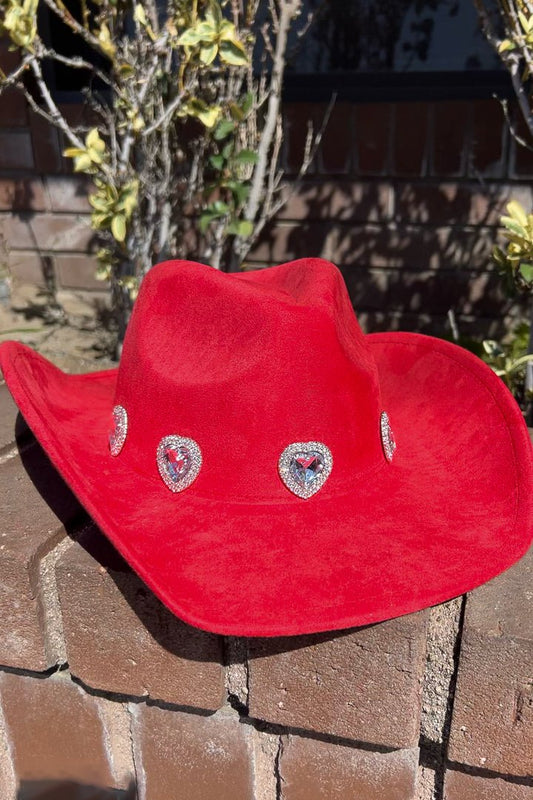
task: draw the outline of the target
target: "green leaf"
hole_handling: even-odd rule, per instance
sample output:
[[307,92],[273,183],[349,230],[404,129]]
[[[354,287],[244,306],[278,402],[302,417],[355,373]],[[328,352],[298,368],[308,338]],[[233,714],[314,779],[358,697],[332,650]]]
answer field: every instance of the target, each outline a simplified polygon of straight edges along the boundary
[[500,247],[494,245],[492,252],[492,257],[495,262],[501,267],[505,266],[507,260],[505,254]]
[[217,53],[217,49],[218,49],[216,44],[209,44],[201,47],[199,56],[200,60],[204,65],[208,66],[215,60]]
[[517,200],[513,200],[507,204],[506,208],[510,217],[516,221],[517,223],[525,228],[528,222],[527,214],[521,204]]
[[75,158],[85,154],[86,152],[84,149],[72,147],[64,150],[63,152],[63,156],[71,158]]
[[250,188],[248,184],[243,182],[233,181],[227,181],[226,186],[232,193],[235,199],[236,205],[240,206],[244,204],[249,194]]
[[87,135],[85,140],[86,148],[89,150],[94,150],[102,154],[105,150],[105,142],[101,139],[97,127],[91,129]]
[[224,166],[225,160],[221,154],[216,154],[218,155],[213,155],[209,157],[209,161],[214,168],[218,170],[222,170]]
[[96,280],[101,281],[106,281],[110,279],[111,275],[111,266],[106,264],[102,264],[97,266],[95,273]]
[[105,212],[109,210],[111,204],[108,199],[103,197],[99,194],[93,194],[89,195],[88,199],[91,206],[98,211]]
[[223,62],[232,66],[244,66],[249,62],[244,48],[241,43],[235,40],[220,41],[219,50],[220,57]]
[[147,20],[145,10],[143,6],[139,2],[135,6],[133,18],[143,26],[147,26]]
[[212,128],[216,124],[221,112],[221,106],[212,106],[203,110],[199,110],[196,115],[204,125],[207,128]]
[[199,44],[202,40],[202,36],[198,34],[196,30],[191,28],[184,31],[180,36],[177,41],[178,45],[193,47]]
[[528,239],[527,231],[518,223],[512,218],[505,216],[501,216],[501,223],[510,231],[522,239]]
[[211,209],[218,214],[223,215],[229,213],[230,209],[227,203],[220,200],[218,200],[211,204]]
[[239,236],[242,238],[248,238],[253,232],[254,226],[252,222],[248,220],[233,220],[227,228],[227,233]]
[[249,113],[253,106],[254,98],[254,94],[251,92],[247,92],[241,100],[240,103],[243,113],[245,116]]
[[258,158],[257,153],[251,150],[247,149],[243,149],[234,156],[235,160],[237,164],[242,165],[249,164],[253,164],[257,163]]
[[244,114],[240,106],[236,103],[230,103],[228,107],[231,116],[233,120],[237,122],[241,122],[244,118]]
[[499,356],[504,355],[504,351],[497,341],[493,340],[482,340],[483,348],[487,355],[493,358]]
[[529,32],[530,28],[530,21],[520,10],[518,13],[518,17],[520,21],[521,25],[523,29],[526,34]]
[[498,53],[502,53],[513,50],[516,46],[514,42],[513,41],[509,39],[504,39],[498,46]]
[[233,121],[225,119],[220,121],[216,128],[214,133],[214,137],[216,141],[220,141],[227,137],[234,129],[235,125]]
[[111,231],[115,239],[119,242],[123,242],[126,237],[126,217],[122,214],[118,214],[113,217],[111,224]]
[[219,0],[213,0],[210,4],[210,9],[206,15],[206,19],[218,29],[221,25],[223,21],[222,11],[221,6]]
[[199,223],[199,228],[201,233],[205,235],[208,227],[212,221],[216,219],[221,217],[223,215],[212,212],[205,212],[200,216]]
[[533,281],[533,264],[525,263],[521,263],[519,266],[519,272],[521,276],[525,281],[529,283]]
[[74,168],[74,172],[87,172],[91,170],[94,166],[92,161],[88,154],[84,153],[83,154],[75,158]]

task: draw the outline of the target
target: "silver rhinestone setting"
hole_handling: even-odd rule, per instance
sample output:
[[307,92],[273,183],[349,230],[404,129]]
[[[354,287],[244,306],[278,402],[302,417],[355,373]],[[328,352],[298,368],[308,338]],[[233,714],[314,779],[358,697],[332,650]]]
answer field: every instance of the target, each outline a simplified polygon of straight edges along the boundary
[[292,493],[301,498],[306,499],[310,498],[320,490],[330,475],[333,464],[332,454],[327,446],[319,441],[293,443],[286,448],[280,456],[278,467],[280,476],[284,484]]
[[382,412],[380,420],[381,441],[385,457],[389,463],[392,461],[397,446],[390,423],[388,415],[386,412]]
[[116,405],[113,409],[114,430],[109,436],[109,448],[112,456],[118,456],[124,445],[126,439],[128,427],[128,417],[126,409],[120,405]]
[[157,465],[162,479],[167,487],[173,492],[180,492],[189,487],[197,477],[202,464],[202,455],[198,444],[192,439],[175,435],[169,435],[160,440],[157,450]]

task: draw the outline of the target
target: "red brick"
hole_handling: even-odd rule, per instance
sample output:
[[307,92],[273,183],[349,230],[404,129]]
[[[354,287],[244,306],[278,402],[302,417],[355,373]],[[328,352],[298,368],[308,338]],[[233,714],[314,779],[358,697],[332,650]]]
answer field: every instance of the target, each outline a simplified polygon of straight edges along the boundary
[[2,115],[2,127],[7,127],[26,126],[28,122],[28,115],[26,101],[24,95],[17,89],[9,89],[2,93],[1,105]]
[[18,409],[12,398],[7,386],[0,377],[0,455],[14,445],[15,439],[15,423],[18,413]]
[[17,800],[119,800],[139,800],[134,784],[129,791],[120,791],[119,795],[115,789],[104,788],[68,780],[40,780],[36,781],[22,781],[17,796]]
[[311,220],[319,220],[328,219],[334,221],[343,220],[352,222],[375,222],[389,218],[392,200],[392,186],[385,183],[368,182],[328,181],[319,182],[305,182],[289,198],[287,203],[279,213],[276,218],[307,222]]
[[533,800],[533,780],[527,784],[514,783],[498,777],[486,777],[449,770],[446,774],[445,785],[445,800]]
[[464,269],[464,279],[468,280],[468,270],[486,270],[490,260],[490,253],[495,240],[494,231],[490,229],[479,229],[475,231],[462,231],[450,226],[432,228],[404,225],[391,230],[377,225],[358,226],[337,225],[335,236],[331,236],[330,259],[343,266],[400,268],[404,270],[422,271],[448,269]]
[[96,528],[91,528],[62,556],[55,569],[62,613],[68,660],[72,673],[94,688],[127,695],[148,696],[172,703],[212,710],[219,708],[225,700],[221,638],[190,627],[171,614],[127,565]]
[[7,177],[0,177],[0,210],[5,211],[42,211],[47,209],[47,202],[41,178],[33,177]]
[[364,268],[359,270],[354,266],[348,269],[343,269],[343,274],[350,296],[356,312],[371,309],[379,310],[389,307],[388,295],[391,278],[394,279],[394,273],[390,270]]
[[14,249],[20,249],[31,250],[35,248],[35,240],[30,225],[28,216],[15,214],[0,216],[0,235],[7,243],[9,250]]
[[0,67],[6,74],[19,65],[21,61],[21,55],[19,50],[11,49],[11,42],[5,38],[0,41]]
[[62,172],[64,169],[64,160],[62,154],[62,147],[60,137],[56,128],[51,125],[42,117],[34,112],[30,112],[30,124],[31,134],[35,164],[37,171],[44,174]]
[[495,273],[486,273],[475,276],[457,269],[442,268],[433,272],[425,271],[410,271],[407,264],[402,270],[395,270],[389,278],[388,310],[396,309],[421,312],[430,310],[431,315],[446,315],[449,308],[453,308],[456,313],[490,316],[498,313],[504,304],[505,298],[500,279]]
[[468,127],[468,118],[470,103],[463,101],[444,101],[433,104],[433,174],[440,176],[462,175],[464,171],[464,163],[465,145]]
[[56,251],[86,251],[95,234],[90,225],[90,217],[82,217],[78,215],[56,214],[42,214],[34,217],[30,222],[37,246],[42,249]]
[[25,130],[4,130],[0,129],[0,169],[33,169],[34,163],[31,138],[29,132]]
[[519,563],[489,583],[470,594],[467,601],[448,755],[452,761],[511,775],[528,776],[533,775],[533,594],[531,590],[533,575],[533,549]]
[[428,223],[433,226],[454,225],[497,226],[502,214],[506,213],[505,206],[512,199],[517,199],[528,209],[533,206],[531,189],[527,186],[507,185],[491,187],[491,191],[483,191],[477,186],[465,183],[449,182],[436,184],[412,183],[397,184],[396,195],[396,218],[399,223]]
[[71,254],[59,255],[55,256],[56,273],[60,286],[64,288],[83,290],[96,290],[101,291],[105,288],[107,284],[96,279],[95,274],[97,266],[97,261],[95,256]]
[[383,174],[387,171],[389,164],[389,147],[391,127],[391,118],[392,106],[385,103],[365,104],[358,105],[356,110],[355,135],[357,150],[357,173],[363,175],[378,175]]
[[510,141],[511,148],[510,163],[510,170],[512,177],[530,178],[533,173],[533,152],[531,149],[531,133],[517,104],[513,110],[513,126],[519,139],[525,142],[525,145],[520,144],[512,135]]
[[472,105],[473,112],[472,152],[469,166],[474,177],[480,175],[490,177],[503,177],[504,167],[504,145],[507,134],[507,125],[500,102],[498,99],[476,100]]
[[[283,104],[284,127],[284,148],[285,152],[284,161],[285,169],[290,173],[298,173],[301,167],[304,155],[309,121],[313,124],[314,130],[319,130],[324,112],[324,106],[316,103],[299,102]],[[307,174],[315,171],[312,164]]]
[[51,205],[51,210],[55,212],[79,212],[88,213],[91,209],[87,197],[91,187],[91,183],[89,179],[85,177],[77,175],[69,175],[67,176],[48,176],[46,179],[46,185],[50,199]]
[[335,104],[328,121],[324,132],[320,149],[320,159],[322,171],[328,174],[344,173],[351,172],[354,144],[353,104],[339,102]]
[[50,678],[41,680],[9,674],[0,674],[0,694],[17,778],[22,782],[34,780],[75,780],[80,783],[105,787],[116,786],[107,760],[103,726],[100,720],[95,698],[86,694],[64,674],[60,673]]
[[317,257],[330,258],[329,241],[333,227],[332,224],[324,223],[306,224],[291,225],[283,224],[269,227],[262,235],[248,256],[250,261],[258,261],[272,265],[305,256],[310,257]]
[[303,737],[290,736],[283,746],[280,762],[281,800],[347,800],[351,798],[363,800],[413,800],[418,760],[418,749],[399,750],[387,753],[371,752]]
[[428,103],[410,103],[406,102],[395,104],[394,151],[394,172],[398,175],[407,175],[420,176],[425,174],[428,156]]
[[249,644],[249,710],[252,717],[287,726],[393,747],[410,747],[418,742],[420,721],[420,691],[425,659],[426,614],[422,612],[342,634],[323,634],[282,639],[250,639]]
[[16,284],[30,284],[38,286],[45,286],[42,258],[37,251],[29,251],[11,250],[8,254],[8,265],[10,273]]
[[132,708],[134,718],[133,731],[136,748],[136,763],[142,763],[144,772],[144,796],[150,800],[167,800],[178,796],[187,800],[253,800],[250,731],[246,725],[242,725],[234,712],[220,712],[211,716],[202,716],[140,705]]
[[0,663],[13,667],[42,671],[55,663],[55,653],[48,647],[39,575],[39,562],[65,535],[63,524],[68,524],[81,513],[78,504],[37,445],[32,445],[22,451],[22,458],[12,457],[0,466],[0,506],[3,510],[0,528],[0,631]]

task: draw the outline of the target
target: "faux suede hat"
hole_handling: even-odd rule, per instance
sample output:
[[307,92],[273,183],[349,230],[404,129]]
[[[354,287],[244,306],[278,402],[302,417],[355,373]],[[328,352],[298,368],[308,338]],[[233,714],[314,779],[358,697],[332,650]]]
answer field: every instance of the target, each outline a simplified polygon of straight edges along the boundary
[[155,266],[144,279],[127,332],[119,369],[69,376],[23,344],[9,341],[0,347],[0,363],[6,381],[24,417],[62,476],[106,535],[145,582],[175,614],[188,623],[213,632],[244,636],[290,635],[360,626],[411,612],[463,594],[506,569],[526,552],[532,537],[532,448],[520,410],[501,380],[480,360],[457,346],[424,335],[401,333],[362,335],[340,273],[333,265],[318,259],[305,259],[260,271],[229,275],[193,262],[173,261]]

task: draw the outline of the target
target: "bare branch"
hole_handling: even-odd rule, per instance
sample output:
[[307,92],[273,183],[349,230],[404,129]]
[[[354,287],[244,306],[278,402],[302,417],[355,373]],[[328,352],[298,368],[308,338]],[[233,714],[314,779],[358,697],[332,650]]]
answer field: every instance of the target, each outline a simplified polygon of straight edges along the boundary
[[84,143],[73,131],[66,121],[52,97],[43,77],[40,63],[35,55],[29,62],[29,64],[34,76],[51,122],[62,131],[69,142],[74,146],[82,149],[85,147]]
[[185,95],[184,91],[178,93],[165,110],[152,124],[144,129],[141,134],[144,138],[148,136],[158,129],[167,124],[170,120],[172,116],[181,104]]
[[43,0],[49,9],[57,16],[72,30],[76,33],[87,43],[98,52],[103,52],[99,40],[90,31],[76,20],[60,0],[56,2],[53,0]]
[[22,60],[20,65],[8,75],[4,77],[0,80],[0,94],[6,89],[14,85],[18,85],[23,74],[28,68],[30,62],[33,57],[33,54],[26,54]]
[[[285,65],[285,55],[287,44],[287,38],[291,22],[299,10],[299,3],[292,0],[282,0],[279,6],[278,29],[271,78],[271,85],[266,118],[258,149],[258,158],[254,173],[249,197],[245,211],[245,218],[252,221],[256,218],[261,198],[262,189],[267,171],[269,155],[275,133],[281,98],[281,88]],[[274,7],[271,13],[275,13]]]

